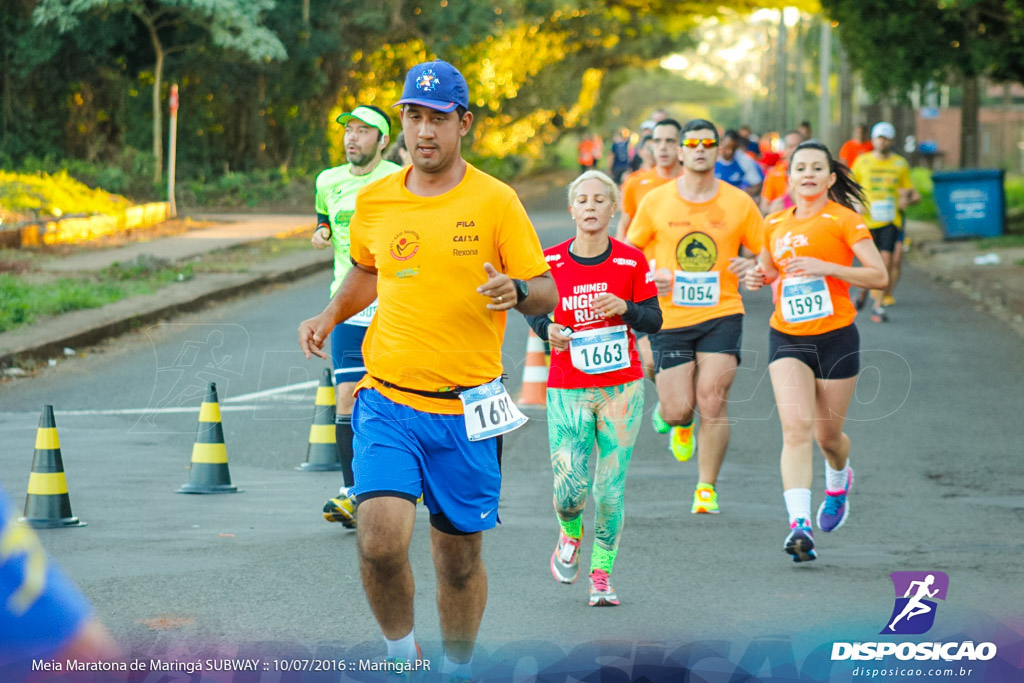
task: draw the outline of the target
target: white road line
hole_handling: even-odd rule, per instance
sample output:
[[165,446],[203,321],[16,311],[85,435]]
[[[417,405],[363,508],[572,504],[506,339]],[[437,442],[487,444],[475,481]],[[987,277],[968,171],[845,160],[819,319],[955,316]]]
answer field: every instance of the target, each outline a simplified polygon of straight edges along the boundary
[[[55,416],[120,415],[170,414],[199,413],[200,406],[192,407],[142,408],[116,409],[78,410],[54,410]],[[283,407],[279,405],[272,406],[266,405],[249,404],[234,406],[221,406],[221,412],[237,412],[257,410],[279,410]],[[288,408],[299,408],[308,409],[308,406],[284,406]]]
[[313,380],[305,382],[274,388],[242,395],[230,397],[221,400],[221,403],[230,403],[250,400],[278,394],[304,390],[319,385],[319,380]]

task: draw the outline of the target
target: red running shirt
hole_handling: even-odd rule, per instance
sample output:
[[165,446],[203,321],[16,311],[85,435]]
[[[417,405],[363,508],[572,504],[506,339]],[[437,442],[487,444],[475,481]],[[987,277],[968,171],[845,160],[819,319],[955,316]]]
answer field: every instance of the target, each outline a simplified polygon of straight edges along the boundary
[[[625,324],[620,316],[605,319],[598,316],[590,309],[590,301],[602,294],[611,293],[628,302],[640,302],[658,296],[652,274],[642,252],[611,237],[612,253],[602,262],[595,265],[584,265],[575,260],[569,252],[572,239],[548,249],[544,253],[558,289],[558,301],[553,314],[555,323],[578,332]],[[629,368],[598,374],[588,374],[573,366],[569,351],[552,351],[548,380],[548,388],[573,389],[614,386],[643,378],[643,372],[637,352],[633,330],[627,331],[630,362]]]

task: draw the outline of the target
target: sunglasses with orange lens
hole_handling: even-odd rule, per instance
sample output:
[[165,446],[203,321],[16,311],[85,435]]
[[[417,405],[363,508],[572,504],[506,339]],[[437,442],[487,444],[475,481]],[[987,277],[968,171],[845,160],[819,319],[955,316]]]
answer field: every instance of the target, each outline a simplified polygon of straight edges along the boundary
[[718,147],[718,143],[715,139],[705,138],[686,138],[681,141],[681,146],[692,148],[696,148],[700,145],[702,145],[707,149]]

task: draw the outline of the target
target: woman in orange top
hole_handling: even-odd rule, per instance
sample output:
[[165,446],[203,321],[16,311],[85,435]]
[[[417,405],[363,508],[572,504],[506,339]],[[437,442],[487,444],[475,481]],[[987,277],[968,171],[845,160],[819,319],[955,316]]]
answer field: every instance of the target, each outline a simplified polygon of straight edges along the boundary
[[[783,547],[798,562],[816,559],[810,521],[814,439],[825,455],[826,496],[817,513],[818,528],[829,533],[843,524],[849,512],[848,495],[854,479],[849,463],[850,440],[842,429],[859,371],[859,337],[854,321],[857,313],[849,297],[849,287],[884,287],[888,277],[880,255],[860,215],[851,209],[854,202],[863,202],[862,191],[845,165],[834,160],[825,146],[814,140],[801,143],[792,154],[788,172],[789,190],[795,201],[794,207],[766,216],[765,245],[756,268],[749,269],[743,278],[746,288],[754,290],[781,277],[770,332],[769,370],[783,431],[781,470],[790,530]],[[862,265],[852,265],[855,256]]]

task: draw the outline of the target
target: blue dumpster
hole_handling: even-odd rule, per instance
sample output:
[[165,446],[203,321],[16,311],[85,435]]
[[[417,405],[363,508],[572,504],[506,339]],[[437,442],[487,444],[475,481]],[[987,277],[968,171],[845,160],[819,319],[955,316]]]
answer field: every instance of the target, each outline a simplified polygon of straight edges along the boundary
[[1004,172],[1000,170],[979,169],[975,170],[933,172],[934,197],[938,208],[943,229],[947,239],[974,237],[995,237],[1003,234],[1005,219]]

